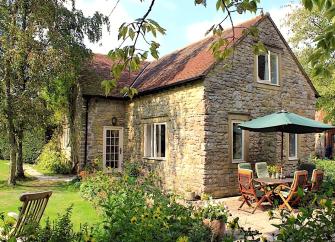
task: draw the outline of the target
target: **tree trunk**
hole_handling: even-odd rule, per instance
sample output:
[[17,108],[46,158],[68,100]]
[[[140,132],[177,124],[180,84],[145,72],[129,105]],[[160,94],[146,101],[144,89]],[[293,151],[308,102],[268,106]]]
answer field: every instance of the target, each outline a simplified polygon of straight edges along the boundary
[[[5,87],[6,117],[8,135],[8,139],[10,150],[10,165],[8,183],[10,185],[16,185],[16,163],[17,147],[15,135],[14,116],[14,110],[13,99],[11,91],[12,80],[14,77],[12,70],[11,56],[5,56],[5,64],[4,79]],[[17,5],[11,3],[9,7],[10,7],[11,11],[11,25],[15,27],[16,23]],[[7,49],[14,49],[14,43],[12,33],[7,33]]]
[[24,173],[23,164],[23,149],[22,151],[23,145],[23,132],[24,131],[20,130],[17,133],[17,156],[16,173],[16,177],[19,178],[23,178],[25,177]]
[[10,150],[10,171],[8,180],[8,184],[11,185],[15,185],[16,183],[15,174],[16,176],[16,160],[17,148],[15,136],[14,118],[13,109],[12,97],[11,92],[11,85],[9,67],[8,65],[6,68],[5,80],[6,90],[6,103],[7,109],[6,107],[7,115],[8,137],[9,144]]

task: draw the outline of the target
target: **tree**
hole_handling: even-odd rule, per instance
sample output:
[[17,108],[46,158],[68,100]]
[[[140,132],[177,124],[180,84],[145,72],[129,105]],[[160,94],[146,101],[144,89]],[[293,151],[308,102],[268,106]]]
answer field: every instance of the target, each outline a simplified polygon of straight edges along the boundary
[[[80,10],[75,9],[74,1],[60,0],[36,0],[32,1],[26,0],[0,0],[0,48],[2,57],[0,63],[1,82],[3,90],[5,105],[3,110],[8,132],[8,139],[10,147],[10,169],[9,184],[15,184],[16,166],[18,175],[22,175],[22,143],[24,130],[49,119],[45,119],[48,109],[48,96],[53,95],[48,92],[48,88],[56,83],[63,82],[68,84],[63,86],[69,89],[75,83],[82,64],[90,58],[90,52],[83,43],[84,37],[88,37],[91,42],[98,41],[101,37],[101,26],[108,23],[108,18],[96,12],[93,17],[85,17]],[[67,3],[72,3],[72,10],[66,7]],[[62,90],[63,93],[69,93],[69,90]]]
[[[327,12],[325,8],[314,7],[311,11],[302,7],[294,8],[294,9],[285,23],[291,30],[292,34],[289,41],[298,57],[304,68],[312,78],[313,82],[321,96],[318,100],[317,104],[318,108],[326,111],[326,119],[329,121],[335,122],[335,48],[330,43],[334,41],[333,36],[329,36],[329,39],[325,39],[324,35],[330,35],[329,33],[335,29],[334,25],[330,18],[327,17]],[[323,44],[324,41],[329,42],[329,44]],[[322,41],[320,43],[315,41]]]

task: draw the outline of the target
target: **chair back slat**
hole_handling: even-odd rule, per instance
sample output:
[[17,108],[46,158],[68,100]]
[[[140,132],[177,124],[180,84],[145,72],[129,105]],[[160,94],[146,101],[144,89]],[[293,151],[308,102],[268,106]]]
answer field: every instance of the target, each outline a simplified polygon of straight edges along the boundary
[[240,192],[243,194],[255,194],[255,191],[253,183],[253,171],[248,169],[239,169],[238,172],[238,179]]
[[318,169],[314,169],[313,172],[311,181],[312,183],[311,191],[319,191],[321,187],[324,177],[324,173],[323,171]]
[[247,169],[252,170],[251,164],[246,162],[242,162],[244,163],[239,163],[238,165],[238,169]]
[[9,235],[17,237],[25,233],[27,229],[32,228],[29,226],[36,226],[38,225],[43,214],[49,199],[52,194],[51,190],[46,192],[30,193],[26,193],[21,195],[20,199],[23,203],[22,207],[19,214],[19,217],[14,228]]
[[267,178],[269,177],[269,173],[267,167],[267,163],[265,162],[259,162],[255,164],[255,168],[256,172],[258,178]]
[[295,171],[294,178],[291,188],[291,192],[296,193],[298,191],[299,187],[302,189],[304,189],[307,183],[307,180],[308,172],[304,170],[300,171]]

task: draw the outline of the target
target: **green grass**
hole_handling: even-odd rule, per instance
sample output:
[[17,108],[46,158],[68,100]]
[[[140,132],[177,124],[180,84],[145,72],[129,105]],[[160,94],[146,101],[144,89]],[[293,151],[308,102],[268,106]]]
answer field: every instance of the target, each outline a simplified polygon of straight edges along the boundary
[[0,211],[7,213],[8,211],[18,212],[18,207],[22,206],[19,200],[20,195],[25,192],[29,192],[51,190],[53,193],[50,199],[43,218],[43,222],[48,217],[52,220],[58,217],[58,213],[63,213],[67,207],[73,204],[72,217],[72,221],[76,229],[78,229],[80,225],[86,223],[91,224],[98,223],[100,219],[95,210],[90,203],[82,199],[79,194],[79,191],[71,185],[65,183],[41,181],[31,178],[29,178],[24,181],[18,181],[17,185],[13,187],[7,186],[7,180],[9,169],[8,161],[0,160]]

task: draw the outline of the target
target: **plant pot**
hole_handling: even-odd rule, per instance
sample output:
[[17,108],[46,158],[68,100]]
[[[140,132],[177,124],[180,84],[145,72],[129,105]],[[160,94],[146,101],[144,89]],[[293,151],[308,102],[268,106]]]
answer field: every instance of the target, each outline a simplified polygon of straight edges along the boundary
[[186,192],[185,195],[185,199],[189,201],[191,201],[195,200],[195,192]]
[[275,178],[278,179],[280,178],[280,173],[276,173],[276,174]]
[[213,234],[217,237],[223,237],[226,231],[226,224],[225,222],[220,220],[216,220],[204,219],[203,222],[204,225],[210,228]]

